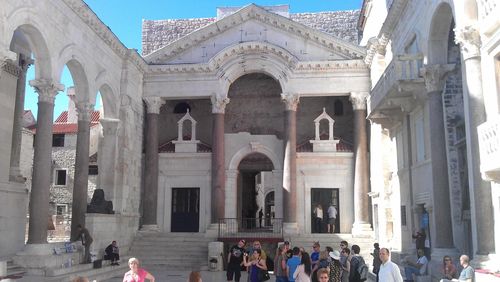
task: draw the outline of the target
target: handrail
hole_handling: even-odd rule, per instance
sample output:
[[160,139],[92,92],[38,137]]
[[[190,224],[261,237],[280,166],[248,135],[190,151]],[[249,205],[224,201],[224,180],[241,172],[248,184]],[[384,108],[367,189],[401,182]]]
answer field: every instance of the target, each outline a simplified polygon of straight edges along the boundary
[[218,238],[233,238],[237,237],[242,238],[283,238],[283,222],[282,218],[261,218],[263,219],[255,218],[223,218],[219,219],[218,230]]

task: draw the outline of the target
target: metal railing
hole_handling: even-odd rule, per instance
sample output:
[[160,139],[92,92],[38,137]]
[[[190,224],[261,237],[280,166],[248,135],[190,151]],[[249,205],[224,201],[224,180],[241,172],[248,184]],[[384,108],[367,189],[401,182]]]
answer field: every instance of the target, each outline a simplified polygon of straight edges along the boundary
[[218,230],[218,237],[221,238],[283,238],[283,222],[282,218],[261,218],[263,219],[255,218],[225,218],[219,219]]

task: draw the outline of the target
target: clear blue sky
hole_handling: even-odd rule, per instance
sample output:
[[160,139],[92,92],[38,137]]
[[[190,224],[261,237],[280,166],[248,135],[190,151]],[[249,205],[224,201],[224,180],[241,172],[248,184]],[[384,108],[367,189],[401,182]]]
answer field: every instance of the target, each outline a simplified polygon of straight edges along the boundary
[[[126,0],[84,0],[102,21],[107,25],[124,44],[126,47],[138,49],[140,54],[141,48],[141,37],[142,19],[172,19],[189,18],[212,17],[216,17],[216,7],[225,7],[244,6],[251,3],[264,6],[271,5],[289,4],[291,13],[345,10],[359,9],[363,0],[256,0],[252,2],[241,0],[145,0],[138,1]],[[27,86],[26,93],[25,109],[32,109],[36,119],[37,108],[37,96],[33,91],[31,87]],[[55,106],[54,119],[58,117],[61,112],[67,109],[68,99],[65,93],[61,93],[56,96]],[[69,71],[65,68],[61,82],[67,87],[72,86],[73,84]],[[27,80],[34,79],[33,68],[29,69]]]

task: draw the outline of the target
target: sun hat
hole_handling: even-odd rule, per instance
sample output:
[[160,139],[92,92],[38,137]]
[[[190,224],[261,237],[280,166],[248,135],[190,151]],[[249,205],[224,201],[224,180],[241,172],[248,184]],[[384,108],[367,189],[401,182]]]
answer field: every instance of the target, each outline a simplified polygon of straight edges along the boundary
[[339,260],[340,258],[340,252],[337,250],[335,250],[331,252],[330,251],[329,256],[332,258],[336,260]]

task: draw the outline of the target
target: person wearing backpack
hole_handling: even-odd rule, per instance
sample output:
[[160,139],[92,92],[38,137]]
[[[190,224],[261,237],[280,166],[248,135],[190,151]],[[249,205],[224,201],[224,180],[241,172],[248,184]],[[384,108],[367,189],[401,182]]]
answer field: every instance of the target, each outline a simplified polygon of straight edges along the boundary
[[353,254],[350,262],[349,281],[350,282],[357,282],[366,281],[367,279],[368,273],[368,269],[366,264],[363,258],[359,255],[360,251],[360,247],[357,245],[352,245],[351,250]]

